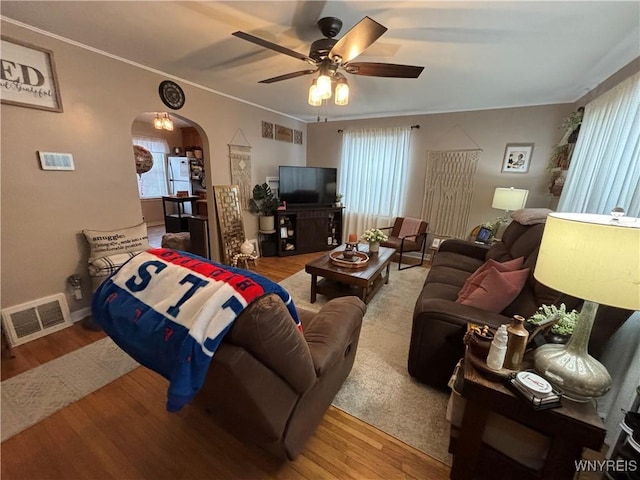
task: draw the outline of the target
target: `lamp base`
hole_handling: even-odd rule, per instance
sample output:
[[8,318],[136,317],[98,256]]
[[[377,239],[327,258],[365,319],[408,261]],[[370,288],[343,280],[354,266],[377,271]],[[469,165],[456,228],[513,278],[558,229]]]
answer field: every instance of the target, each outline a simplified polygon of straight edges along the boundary
[[605,367],[586,352],[581,352],[568,349],[566,345],[547,344],[536,349],[534,358],[535,369],[555,386],[563,391],[563,395],[571,400],[579,402],[587,402],[608,392],[611,387],[611,378]]

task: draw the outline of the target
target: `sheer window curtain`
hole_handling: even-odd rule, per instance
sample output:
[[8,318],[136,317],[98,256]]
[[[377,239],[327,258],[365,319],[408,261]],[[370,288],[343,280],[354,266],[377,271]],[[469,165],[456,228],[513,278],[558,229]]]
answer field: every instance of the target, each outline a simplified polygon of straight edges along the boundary
[[408,161],[411,127],[393,127],[356,130],[344,130],[343,135],[341,170],[338,192],[343,194],[345,209],[343,235],[350,233],[361,234],[369,228],[390,226],[393,218],[400,215],[403,211],[406,192]]
[[[558,207],[558,211],[585,213],[609,214],[612,208],[622,206],[630,217],[640,217],[640,73],[637,73],[586,105],[579,137]],[[620,431],[619,424],[623,417],[623,411],[629,408],[635,397],[635,391],[640,382],[640,312],[635,312],[609,341],[600,360],[610,373],[613,381],[611,390],[598,400],[598,413],[604,420],[607,429],[606,442],[612,448]],[[615,246],[603,246],[603,248],[615,248]]]
[[608,214],[615,206],[623,207],[629,216],[640,217],[640,73],[637,73],[586,105],[582,124],[565,185],[558,206],[558,211]]
[[133,145],[137,145],[147,149],[151,152],[153,159],[153,167],[147,172],[138,176],[138,183],[139,195],[141,199],[153,198],[157,198],[168,194],[168,182],[166,172],[166,156],[170,152],[168,143],[164,139],[160,138],[142,137],[137,136],[133,138]]

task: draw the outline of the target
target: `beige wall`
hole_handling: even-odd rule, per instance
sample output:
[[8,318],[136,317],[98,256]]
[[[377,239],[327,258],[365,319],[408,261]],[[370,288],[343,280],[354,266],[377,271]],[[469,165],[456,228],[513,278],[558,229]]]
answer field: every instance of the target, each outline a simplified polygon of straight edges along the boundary
[[[562,133],[559,127],[563,119],[572,109],[572,104],[560,104],[543,106],[451,113],[395,117],[337,122],[308,124],[309,140],[307,147],[307,161],[309,165],[340,167],[341,144],[342,136],[337,129],[419,125],[419,129],[412,129],[409,177],[405,215],[419,217],[421,213],[426,166],[426,151],[431,150],[453,150],[478,149],[482,150],[475,180],[473,199],[468,226],[468,230],[485,221],[492,221],[503,212],[491,208],[494,189],[498,187],[509,187],[524,188],[530,191],[526,207],[549,207],[551,197],[548,192],[549,176],[546,167],[553,146],[560,140]],[[502,160],[507,143],[535,143],[529,171],[525,174],[501,173]],[[347,197],[349,192],[341,192]]]
[[[158,85],[165,77],[7,23],[1,22],[3,35],[53,50],[64,112],[56,113],[8,105],[1,105],[2,124],[1,139],[2,166],[1,271],[2,308],[12,306],[59,292],[66,292],[72,312],[89,305],[90,291],[86,268],[87,246],[80,232],[85,228],[107,230],[133,225],[142,221],[141,203],[138,197],[131,143],[132,123],[141,112],[167,111],[157,94]],[[270,121],[303,131],[304,139],[308,137],[304,123],[178,82],[186,93],[186,103],[178,114],[193,122],[203,136],[209,193],[213,184],[230,184],[230,171],[227,146],[234,137],[241,140],[240,129],[252,147],[252,177],[254,183],[263,182],[266,176],[277,176],[277,165],[284,163],[304,165],[306,161],[305,147],[261,138],[261,120]],[[76,169],[70,172],[41,171],[37,157],[37,150],[73,153]],[[83,301],[74,300],[67,286],[66,278],[73,273],[80,273],[84,278]],[[253,215],[245,214],[245,229],[248,237],[256,238],[257,220]]]

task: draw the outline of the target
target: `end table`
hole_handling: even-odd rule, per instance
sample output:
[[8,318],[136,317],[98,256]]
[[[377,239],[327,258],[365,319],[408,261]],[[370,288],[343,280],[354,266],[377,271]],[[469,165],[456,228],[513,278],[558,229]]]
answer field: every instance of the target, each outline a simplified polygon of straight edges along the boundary
[[562,407],[548,410],[535,410],[527,404],[525,400],[511,392],[501,381],[495,381],[481,374],[469,361],[465,359],[458,375],[464,375],[462,391],[462,395],[466,400],[464,415],[457,439],[450,449],[454,456],[450,479],[473,479],[482,445],[482,438],[489,412],[494,412],[541,433],[550,438],[550,445],[542,472],[538,478],[560,480],[573,478],[575,471],[575,460],[580,460],[584,447],[599,451],[603,444],[606,433],[605,427],[592,403],[579,403],[563,398]]

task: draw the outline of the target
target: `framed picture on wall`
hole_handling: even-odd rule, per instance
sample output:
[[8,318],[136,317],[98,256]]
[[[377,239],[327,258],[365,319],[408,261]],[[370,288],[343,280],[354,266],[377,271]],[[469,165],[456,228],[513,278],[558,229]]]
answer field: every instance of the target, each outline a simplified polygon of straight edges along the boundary
[[506,145],[506,147],[502,167],[502,173],[526,173],[528,172],[534,145],[533,143],[511,143]]
[[0,103],[57,112],[63,112],[52,51],[2,36],[1,40],[2,62],[2,82],[0,82]]

